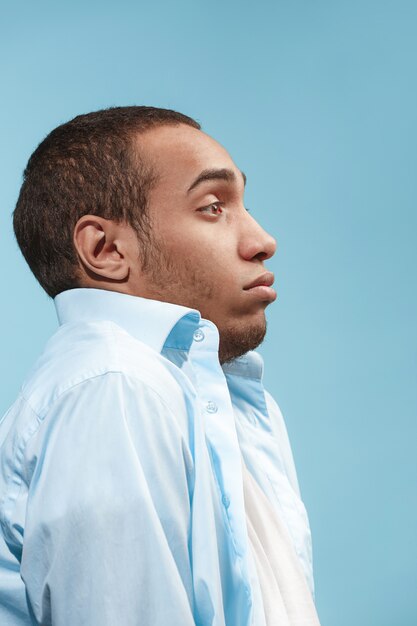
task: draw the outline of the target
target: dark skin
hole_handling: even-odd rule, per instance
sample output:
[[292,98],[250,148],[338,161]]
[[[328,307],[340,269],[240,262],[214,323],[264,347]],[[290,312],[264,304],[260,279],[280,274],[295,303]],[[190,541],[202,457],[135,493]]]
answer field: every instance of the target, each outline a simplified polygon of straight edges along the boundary
[[[140,135],[138,141],[141,157],[152,164],[158,178],[150,193],[148,206],[151,225],[151,241],[148,247],[146,267],[136,233],[130,225],[85,214],[78,222],[74,231],[74,243],[80,259],[81,285],[118,291],[124,293],[182,305],[199,310],[202,316],[216,324],[220,335],[219,359],[222,363],[256,348],[264,338],[266,330],[265,309],[276,297],[275,291],[269,286],[246,289],[250,284],[266,273],[264,261],[272,257],[276,249],[275,239],[260,226],[244,206],[244,177],[222,145],[201,131],[183,124],[176,126],[162,126]],[[270,275],[262,282],[271,283],[274,277]]]

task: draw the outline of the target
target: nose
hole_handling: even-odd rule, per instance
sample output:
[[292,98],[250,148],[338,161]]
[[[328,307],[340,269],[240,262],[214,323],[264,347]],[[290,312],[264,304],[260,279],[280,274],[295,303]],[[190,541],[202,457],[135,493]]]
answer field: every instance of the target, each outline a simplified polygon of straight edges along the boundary
[[241,257],[247,260],[252,260],[256,259],[261,261],[265,261],[273,256],[277,247],[277,243],[274,237],[273,237],[261,227],[259,223],[248,213],[246,213],[247,219],[240,241],[239,250]]

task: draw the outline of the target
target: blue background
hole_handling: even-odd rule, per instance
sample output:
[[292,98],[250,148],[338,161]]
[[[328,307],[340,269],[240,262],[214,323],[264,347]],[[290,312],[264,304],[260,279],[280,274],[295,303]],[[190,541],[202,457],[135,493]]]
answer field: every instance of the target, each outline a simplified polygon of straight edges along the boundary
[[412,626],[417,624],[416,376],[417,302],[416,296],[417,2],[292,0],[250,3],[244,1],[110,2],[20,2],[2,2],[0,25],[1,93],[0,275],[2,287],[1,308],[0,413],[13,401],[22,380],[56,324],[52,303],[36,283],[20,255],[12,235],[11,216],[21,182],[21,173],[32,150],[53,127],[80,113],[112,105],[145,104],[177,109],[201,121],[203,129],[221,142],[248,176],[247,203],[255,217],[278,239],[278,252],[267,266],[275,272],[279,298],[268,310],[269,333],[261,350],[266,363],[265,382],[280,405],[286,419],[313,534],[317,604],[323,626]]

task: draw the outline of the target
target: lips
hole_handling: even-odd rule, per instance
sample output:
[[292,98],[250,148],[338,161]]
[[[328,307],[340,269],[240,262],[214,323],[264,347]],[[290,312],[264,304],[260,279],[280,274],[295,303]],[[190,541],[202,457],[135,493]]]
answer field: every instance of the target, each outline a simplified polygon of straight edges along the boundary
[[244,288],[244,290],[248,290],[254,288],[254,287],[263,286],[271,287],[274,282],[274,274],[271,272],[265,272]]

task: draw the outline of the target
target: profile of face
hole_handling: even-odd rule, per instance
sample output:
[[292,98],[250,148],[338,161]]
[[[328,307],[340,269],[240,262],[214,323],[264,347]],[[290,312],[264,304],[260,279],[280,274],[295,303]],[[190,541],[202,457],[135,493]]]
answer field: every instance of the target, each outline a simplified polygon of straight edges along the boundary
[[[223,363],[256,348],[263,341],[266,331],[265,309],[277,296],[271,285],[274,276],[264,268],[264,262],[274,254],[276,247],[275,239],[263,230],[244,206],[244,176],[223,147],[206,133],[183,124],[176,126],[161,126],[141,134],[138,138],[140,153],[145,162],[150,162],[156,174],[156,181],[148,197],[148,212],[150,223],[151,241],[142,252],[131,227],[118,235],[120,255],[129,266],[128,277],[113,288],[134,295],[186,306],[200,311],[202,317],[213,322],[219,330],[219,361]],[[118,255],[113,245],[113,260]],[[127,233],[122,244],[123,232]]]

